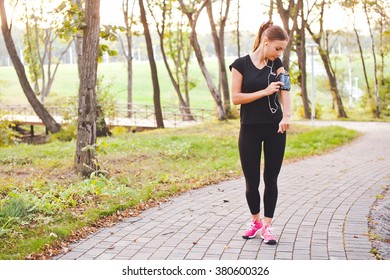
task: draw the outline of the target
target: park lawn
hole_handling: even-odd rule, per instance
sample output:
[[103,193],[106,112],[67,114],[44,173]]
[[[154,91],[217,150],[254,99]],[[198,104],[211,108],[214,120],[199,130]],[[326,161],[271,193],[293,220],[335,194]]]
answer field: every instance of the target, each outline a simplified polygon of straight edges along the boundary
[[[76,240],[100,226],[108,226],[127,216],[137,216],[143,209],[157,205],[172,196],[193,189],[242,176],[237,147],[237,137],[240,123],[235,120],[227,122],[211,122],[186,128],[158,130],[136,133],[117,134],[112,137],[99,139],[99,160],[101,164],[101,170],[106,176],[97,175],[87,179],[80,178],[73,170],[73,160],[75,149],[75,142],[61,142],[57,141],[33,147],[23,144],[0,149],[0,259],[42,258],[66,245],[68,240]],[[314,128],[308,126],[294,125],[289,132],[286,153],[286,162],[326,152],[338,146],[348,143],[358,136],[358,132],[338,127]]]
[[[50,104],[63,104],[66,99],[77,97],[79,84],[76,64],[64,64],[60,65],[50,94],[46,102]],[[121,104],[127,103],[127,67],[125,63],[117,62],[111,63],[101,63],[98,67],[98,73],[103,85],[108,86],[110,92],[117,102]],[[2,66],[0,69],[0,103],[10,105],[28,105],[28,101],[23,92],[14,69],[12,66]],[[133,61],[133,103],[138,104],[153,104],[153,89],[151,81],[150,63],[143,61]],[[192,108],[214,109],[214,104],[213,99],[196,62],[190,63],[190,79],[197,85],[190,91],[190,100]],[[169,77],[163,62],[157,60],[159,83],[161,94],[161,102],[163,106],[176,106],[178,103],[178,98]],[[217,77],[217,63],[213,60],[205,60],[210,70],[212,77]]]

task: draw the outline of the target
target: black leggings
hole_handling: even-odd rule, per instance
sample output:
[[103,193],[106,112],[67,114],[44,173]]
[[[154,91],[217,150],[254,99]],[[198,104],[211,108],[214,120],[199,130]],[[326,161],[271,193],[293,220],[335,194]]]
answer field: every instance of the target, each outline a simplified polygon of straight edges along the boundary
[[260,144],[264,143],[264,181],[265,185],[264,192],[264,215],[269,218],[273,218],[278,195],[277,180],[281,167],[284,155],[286,140],[286,133],[277,133],[278,128],[278,124],[253,124],[249,125],[241,125],[239,137],[239,151],[242,168],[246,182],[246,198],[252,215],[260,213],[260,195],[259,191],[260,177],[260,162],[262,149]]

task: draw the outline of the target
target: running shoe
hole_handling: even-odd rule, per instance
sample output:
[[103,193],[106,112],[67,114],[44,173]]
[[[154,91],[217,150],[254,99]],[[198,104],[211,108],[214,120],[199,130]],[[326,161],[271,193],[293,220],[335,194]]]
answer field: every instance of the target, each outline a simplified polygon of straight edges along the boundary
[[272,231],[271,227],[268,225],[266,226],[264,226],[261,230],[261,238],[264,239],[264,243],[270,245],[275,245],[277,242],[277,238],[275,234]]
[[262,221],[258,222],[257,223],[254,219],[250,224],[248,229],[243,233],[242,237],[245,239],[251,239],[255,237],[256,235],[261,229],[263,225],[262,226]]

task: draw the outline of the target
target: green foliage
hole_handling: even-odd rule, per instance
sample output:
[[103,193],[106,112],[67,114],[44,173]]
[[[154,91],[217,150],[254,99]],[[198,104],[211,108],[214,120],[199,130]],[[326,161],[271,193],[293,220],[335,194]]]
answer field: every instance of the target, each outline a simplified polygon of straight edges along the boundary
[[25,224],[29,222],[28,215],[33,211],[31,202],[26,198],[20,198],[17,194],[11,193],[9,199],[1,200],[0,203],[0,238],[4,237],[11,233],[12,233],[12,228],[19,224]]
[[114,93],[112,89],[113,85],[113,82],[104,83],[104,75],[99,75],[97,82],[97,100],[98,106],[102,107],[104,117],[115,118],[117,109],[116,94]]
[[[56,8],[54,12],[64,14],[64,18],[61,26],[56,31],[57,35],[61,38],[66,40],[70,40],[80,32],[82,32],[86,26],[85,21],[85,12],[82,7],[69,0],[63,2]],[[118,36],[117,31],[124,32],[125,28],[120,26],[110,25],[104,25],[100,32],[100,38],[112,42],[117,40]],[[100,44],[98,53],[99,53],[98,61],[102,63],[102,58],[105,51],[110,56],[115,56],[118,54],[116,50],[111,49],[108,45],[104,44]]]
[[0,147],[12,145],[18,142],[17,135],[17,134],[10,126],[12,125],[7,121],[1,120],[1,115],[0,118]]
[[[117,40],[118,40],[118,35],[117,31],[119,30],[121,32],[125,32],[126,30],[124,27],[112,25],[103,25],[103,29],[100,32],[100,38],[107,41],[113,42]],[[99,62],[102,62],[102,58],[105,51],[110,56],[115,56],[119,53],[115,50],[110,48],[108,45],[104,44],[100,44],[99,47]]]
[[[315,107],[315,119],[321,119],[322,115],[322,107],[318,104],[320,103],[316,102]],[[300,118],[304,118],[305,114],[304,113],[304,108],[302,104],[298,109],[298,115]],[[309,115],[311,115],[311,105],[309,105]]]
[[[96,207],[99,203],[112,197],[129,196],[134,195],[136,191],[125,187],[125,186],[116,182],[115,179],[109,179],[101,175],[94,176],[79,183],[66,186],[51,183],[44,180],[36,180],[31,183],[25,191],[17,192],[9,192],[0,202],[0,237],[12,237],[20,234],[19,230],[24,230],[28,229],[29,224],[33,223],[35,227],[41,227],[55,222],[64,218],[69,209],[76,209],[82,205],[85,207]],[[84,214],[73,212],[73,215],[78,216]]]
[[[36,38],[37,36],[35,32],[28,32],[30,33],[23,34],[23,43],[26,47],[23,51],[23,55],[24,59],[28,66],[31,81],[36,84],[37,84],[42,75],[41,67],[39,59],[38,50],[36,44],[36,40],[38,40],[38,42],[42,43],[42,40],[40,38]],[[40,31],[37,32],[43,33],[41,29]],[[38,92],[35,93],[38,94]]]
[[33,162],[31,158],[30,157],[22,156],[10,155],[12,156],[7,156],[0,159],[0,164],[3,165],[7,165],[13,167],[20,165],[20,166],[29,165]]
[[61,130],[61,131],[57,133],[52,135],[52,140],[57,140],[65,142],[75,140],[77,135],[77,127],[75,124],[71,123],[69,124],[62,125]]
[[390,77],[386,77],[385,76],[384,81],[380,81],[379,95],[380,103],[380,108],[381,114],[383,114],[385,116],[390,116]]
[[66,0],[61,3],[55,10],[54,12],[64,14],[64,18],[62,26],[56,30],[57,35],[62,39],[68,41],[72,39],[79,31],[83,30],[86,25],[84,19],[85,14],[83,10],[75,3],[70,0]]
[[127,132],[128,134],[128,129],[125,127],[121,127],[118,126],[114,127],[111,131],[114,136],[125,135]]

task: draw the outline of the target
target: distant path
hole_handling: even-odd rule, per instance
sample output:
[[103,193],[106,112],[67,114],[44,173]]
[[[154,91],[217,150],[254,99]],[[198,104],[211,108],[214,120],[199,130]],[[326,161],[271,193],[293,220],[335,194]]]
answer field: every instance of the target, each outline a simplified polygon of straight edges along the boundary
[[[390,123],[361,123],[341,122],[337,124],[362,131],[364,135],[352,143],[337,149],[327,154],[284,165],[280,174],[279,187],[279,198],[273,226],[280,239],[277,247],[264,244],[260,238],[245,240],[240,237],[250,219],[244,195],[244,179],[240,179],[225,182],[189,192],[173,199],[160,207],[147,210],[139,217],[129,219],[113,227],[103,229],[76,243],[68,254],[56,257],[56,259],[159,259],[191,260],[206,259],[332,259],[375,259],[371,252],[371,243],[368,238],[368,215],[377,195],[383,191],[382,187],[390,184]],[[316,125],[329,125],[329,122],[316,122]]]

